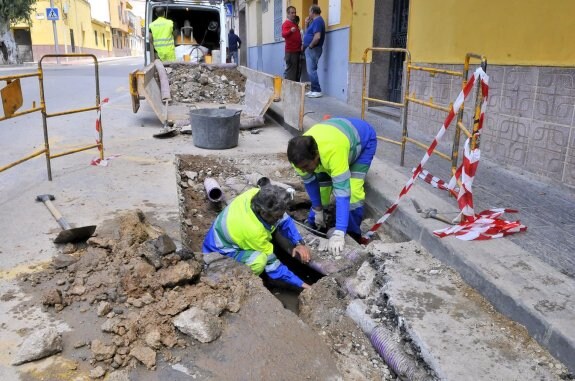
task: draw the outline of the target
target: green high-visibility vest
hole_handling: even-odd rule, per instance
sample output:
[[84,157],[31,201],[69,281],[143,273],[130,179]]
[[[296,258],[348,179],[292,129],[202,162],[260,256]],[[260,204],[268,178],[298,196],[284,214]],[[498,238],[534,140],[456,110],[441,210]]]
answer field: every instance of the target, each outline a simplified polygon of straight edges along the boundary
[[163,17],[158,17],[155,21],[148,25],[153,37],[153,45],[161,61],[175,61],[175,48],[173,36],[173,21],[167,19]]

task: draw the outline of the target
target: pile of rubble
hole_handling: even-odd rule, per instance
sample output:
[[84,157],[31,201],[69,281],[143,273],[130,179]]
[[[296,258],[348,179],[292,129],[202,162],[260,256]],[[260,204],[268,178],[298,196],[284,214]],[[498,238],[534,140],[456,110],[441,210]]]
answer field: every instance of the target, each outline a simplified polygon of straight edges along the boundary
[[[91,333],[92,337],[88,342],[67,342],[52,332],[38,332],[26,339],[37,347],[39,342],[46,341],[44,354],[38,354],[39,349],[21,345],[14,364],[30,361],[59,352],[68,345],[80,350],[89,347],[89,355],[85,358],[93,367],[91,376],[98,378],[113,370],[142,363],[149,369],[155,369],[157,354],[161,353],[164,360],[173,363],[181,360],[170,352],[170,348],[185,348],[196,343],[206,343],[217,339],[222,332],[224,321],[220,316],[226,311],[233,313],[238,312],[255,279],[245,266],[238,266],[224,275],[218,274],[217,279],[202,270],[202,265],[191,252],[183,250],[177,251],[174,242],[163,232],[146,222],[142,211],[126,213],[98,231],[98,236],[90,239],[87,247],[77,250],[71,245],[67,253],[55,257],[50,268],[40,273],[27,275],[22,279],[26,286],[43,287],[42,304],[61,314],[72,313],[101,325]],[[93,314],[87,319],[86,314]]]
[[231,104],[242,104],[244,98],[246,78],[235,68],[214,68],[210,66],[196,65],[185,65],[173,65],[166,68],[167,70],[172,98],[175,102],[186,103],[208,103]]

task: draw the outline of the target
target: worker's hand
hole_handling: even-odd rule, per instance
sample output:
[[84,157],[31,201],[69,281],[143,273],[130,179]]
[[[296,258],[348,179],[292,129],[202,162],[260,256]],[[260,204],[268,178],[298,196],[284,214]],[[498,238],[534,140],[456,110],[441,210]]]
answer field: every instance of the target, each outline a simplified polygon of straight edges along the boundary
[[293,27],[290,29],[292,33],[296,31],[296,29],[297,28]]
[[334,255],[339,255],[343,250],[345,243],[345,232],[344,232],[340,230],[336,230],[331,234],[333,235],[329,238],[329,242],[328,245],[330,253]]
[[317,229],[325,228],[326,227],[325,220],[325,215],[323,209],[317,210],[312,208],[310,212],[314,214],[314,222],[316,226]]
[[311,258],[311,254],[309,248],[306,246],[301,244],[296,246],[295,246],[292,251],[292,257],[297,258],[295,257],[299,257],[300,261],[307,264],[310,260]]
[[304,282],[302,285],[303,290],[304,289],[308,289],[312,287],[311,286]]

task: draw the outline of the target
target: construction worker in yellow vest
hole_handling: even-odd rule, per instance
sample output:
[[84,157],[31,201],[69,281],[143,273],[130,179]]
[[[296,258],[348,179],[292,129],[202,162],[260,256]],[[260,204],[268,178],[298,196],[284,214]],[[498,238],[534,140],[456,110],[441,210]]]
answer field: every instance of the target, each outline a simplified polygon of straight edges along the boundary
[[284,188],[269,184],[258,188],[251,189],[239,195],[219,214],[207,234],[203,242],[202,253],[218,252],[250,267],[253,273],[258,276],[265,272],[270,279],[281,281],[300,288],[311,287],[278,260],[274,251],[274,247],[272,243],[272,234],[276,231],[288,240],[293,246],[291,253],[292,257],[299,258],[304,264],[310,261],[310,252],[297,229],[293,220],[286,212],[290,197]]
[[162,61],[176,61],[173,31],[173,21],[165,18],[166,14],[165,8],[161,7],[155,8],[156,20],[149,24],[150,34],[151,32],[150,39],[151,48],[157,53],[157,57]]

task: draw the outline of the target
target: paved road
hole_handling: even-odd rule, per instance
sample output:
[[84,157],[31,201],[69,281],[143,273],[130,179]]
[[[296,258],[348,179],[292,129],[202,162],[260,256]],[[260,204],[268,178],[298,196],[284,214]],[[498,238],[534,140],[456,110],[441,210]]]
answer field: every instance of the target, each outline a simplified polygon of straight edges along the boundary
[[[47,112],[52,113],[78,108],[95,106],[96,102],[95,94],[96,86],[94,66],[90,64],[59,65],[47,64],[44,68],[44,84]],[[0,153],[0,166],[14,161],[43,147],[43,134],[41,113],[35,113],[0,122],[0,137],[4,147]],[[106,106],[104,126],[119,119],[131,116],[131,112],[127,113],[128,109],[118,106],[129,102],[128,79],[128,72],[142,65],[143,58],[125,58],[125,59],[101,62],[99,66],[101,98],[110,97],[110,103]],[[86,141],[86,130],[94,131],[95,125],[95,111],[81,113],[48,119],[49,134],[52,153],[56,153],[70,148],[94,143],[95,132]],[[0,174],[0,194],[3,201],[18,194],[18,189],[30,184],[29,180],[40,178],[47,178],[45,165],[37,165],[39,161],[44,161],[42,156],[31,161],[20,165]],[[39,81],[36,77],[21,79],[24,104],[20,110],[31,108],[33,102],[40,103]],[[37,65],[0,67],[0,76],[5,76],[36,71]],[[106,130],[105,138],[113,137],[115,132]],[[52,166],[56,165],[61,159],[53,159]],[[144,118],[144,123],[153,122]],[[53,167],[53,176],[57,174]]]

